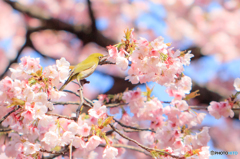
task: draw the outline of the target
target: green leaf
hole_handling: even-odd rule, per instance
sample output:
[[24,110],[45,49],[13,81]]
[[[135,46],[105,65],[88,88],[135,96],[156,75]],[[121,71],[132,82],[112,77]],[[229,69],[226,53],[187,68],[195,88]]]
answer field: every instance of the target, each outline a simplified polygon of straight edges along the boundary
[[13,106],[17,106],[15,105],[21,106],[25,105],[25,101],[22,100],[17,98],[12,98],[12,103],[8,106],[6,107],[9,108]]
[[41,75],[42,77],[42,72],[43,68],[41,66],[41,69],[36,72],[36,75],[40,77]]
[[146,92],[143,92],[143,95],[147,97],[147,100],[150,100],[151,98],[151,94],[153,90],[154,87],[151,88],[147,86],[147,83],[146,85]]
[[113,118],[112,116],[110,117],[108,117],[104,122],[102,125],[104,127],[105,127],[112,122]]
[[197,93],[199,92],[199,90],[195,90],[197,91],[192,92],[183,99],[185,100],[189,100],[196,97],[197,96],[201,95]]
[[32,78],[30,78],[29,81],[30,86],[31,86],[37,83],[36,79]]
[[166,61],[168,57],[168,55],[163,53],[160,53],[160,58],[162,61]]

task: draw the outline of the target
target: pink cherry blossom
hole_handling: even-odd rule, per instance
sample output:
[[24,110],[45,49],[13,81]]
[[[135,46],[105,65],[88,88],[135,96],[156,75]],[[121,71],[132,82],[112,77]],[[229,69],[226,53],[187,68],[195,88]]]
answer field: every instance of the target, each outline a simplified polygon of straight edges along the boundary
[[128,60],[124,57],[117,57],[116,61],[116,65],[120,67],[122,70],[127,70],[128,66]]
[[59,143],[59,138],[58,134],[52,131],[48,131],[44,136],[44,139],[43,137],[42,142],[44,142],[48,145],[53,148],[54,147]]
[[27,56],[23,57],[19,60],[21,60],[21,63],[19,63],[23,66],[27,73],[31,73],[35,72],[41,68],[39,62],[40,64],[40,60],[39,58],[33,59],[35,58],[25,57]]
[[36,102],[34,106],[34,112],[35,110],[34,118],[36,118],[40,119],[44,116],[47,111],[47,107],[40,102]]
[[183,111],[188,109],[188,105],[186,101],[184,100],[175,100],[177,101],[173,101],[172,104],[176,106],[179,110]]
[[86,144],[86,147],[88,151],[92,151],[93,150],[102,142],[101,138],[95,135],[93,136],[92,136]]
[[56,60],[56,63],[57,67],[59,70],[64,69],[69,69],[70,64],[63,56],[60,60]]
[[236,78],[234,81],[234,87],[236,91],[240,91],[240,78]]
[[38,92],[40,93],[36,93],[33,100],[36,102],[40,102],[44,104],[48,103],[47,102],[47,98],[48,98],[47,94],[43,92]]
[[190,51],[189,50],[186,54],[185,53],[183,57],[180,57],[181,61],[183,64],[184,65],[188,66],[190,63],[191,58],[195,56],[193,54],[189,54],[192,52]]
[[28,142],[25,142],[23,143],[24,149],[23,149],[25,154],[27,155],[36,153],[36,152],[40,150],[40,144],[34,144],[27,141]]
[[71,132],[69,131],[67,131],[63,133],[61,141],[61,146],[64,146],[70,143],[74,138],[74,134]]
[[80,129],[79,132],[79,133],[81,136],[85,136],[85,137],[89,136],[91,128],[90,125],[89,127],[87,123],[83,123],[85,124],[81,125],[79,129]]
[[59,72],[59,81],[62,82],[62,83],[66,81],[69,76],[69,69],[61,69]]
[[116,159],[116,157],[118,154],[118,150],[116,148],[109,146],[108,146],[104,149],[103,154],[103,159]]
[[52,87],[49,91],[50,98],[53,100],[58,100],[62,97],[66,96],[67,94],[67,93],[62,91],[58,91],[53,88]]
[[116,47],[110,45],[110,46],[107,47],[108,51],[110,56],[109,56],[108,60],[112,62],[116,62],[116,60],[118,56],[118,52]]
[[39,120],[39,122],[38,126],[45,127],[45,128],[49,126],[50,125],[56,124],[55,123],[55,119],[56,117],[44,115],[45,116],[41,116],[43,117]]
[[207,146],[203,147],[199,150],[202,150],[198,153],[199,155],[198,154],[199,159],[206,159],[210,157],[209,148],[210,147]]
[[68,130],[74,134],[74,135],[77,134],[80,128],[78,124],[74,122],[71,122],[68,126]]
[[196,134],[197,142],[198,145],[201,146],[207,146],[208,141],[209,143],[210,138],[209,131],[209,127],[203,127],[202,131],[201,132]]
[[102,107],[100,102],[95,102],[93,108],[92,108],[88,111],[90,116],[92,116],[98,119],[99,118],[104,114],[106,114],[107,108],[106,110],[106,106],[103,105]]
[[73,146],[76,148],[81,148],[79,147],[83,148],[86,148],[86,144],[83,139],[84,138],[81,138],[77,136],[76,135],[73,139]]
[[44,69],[44,73],[45,77],[52,78],[56,78],[58,75],[58,70],[57,72],[56,67],[52,66],[49,66]]
[[234,113],[232,109],[231,108],[231,107],[228,102],[218,102],[220,103],[213,101],[210,104],[210,106],[208,108],[209,113],[217,119],[219,119],[221,116],[228,117],[228,116],[233,117],[234,115]]

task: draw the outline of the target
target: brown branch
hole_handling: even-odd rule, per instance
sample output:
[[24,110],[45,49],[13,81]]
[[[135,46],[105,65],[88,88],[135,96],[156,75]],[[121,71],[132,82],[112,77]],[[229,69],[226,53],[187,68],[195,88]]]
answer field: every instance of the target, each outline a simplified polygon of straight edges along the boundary
[[87,0],[87,3],[89,15],[92,23],[91,26],[92,31],[95,32],[97,31],[96,24],[96,22],[92,8],[92,4],[90,0]]
[[51,155],[47,157],[44,157],[43,155],[42,159],[51,159],[57,157],[61,155],[65,155],[68,150],[68,146],[65,147],[65,148],[59,151],[50,151],[42,149],[40,149],[40,151],[45,153],[54,154],[52,155]]
[[74,120],[75,118],[74,117],[70,117],[57,114],[50,113],[46,113],[46,115],[51,116],[55,116],[59,118],[64,118],[70,120]]
[[41,152],[48,153],[56,155],[64,155],[66,153],[63,151],[50,151],[42,149],[40,149]]
[[162,153],[163,154],[170,156],[174,158],[181,158],[181,157],[176,156],[162,150],[151,148],[145,146],[139,143],[135,140],[130,138],[123,134],[111,124],[109,124],[113,130],[117,133],[122,137],[136,144],[140,147],[149,152],[153,151]]
[[105,132],[106,136],[110,135],[115,131],[112,130],[107,131],[106,134]]
[[79,102],[70,102],[72,101],[66,102],[62,102],[50,101],[54,104],[52,105],[79,105]]
[[10,115],[14,112],[18,110],[20,107],[21,106],[16,106],[13,110],[8,113],[0,120],[0,124],[2,124],[3,121]]
[[135,132],[139,132],[143,130],[131,130],[123,129],[124,132],[130,133]]
[[[81,103],[77,102],[56,102],[52,101],[53,105],[78,105]],[[87,107],[91,108],[93,107],[86,102],[84,102],[83,105]]]
[[[55,18],[53,18],[45,11],[44,10],[34,6],[29,7],[21,4],[17,2],[15,2],[8,0],[3,0],[8,4],[14,9],[33,18],[37,18],[37,19],[41,20],[42,24],[43,24],[42,29],[60,30],[64,30],[74,34],[86,44],[90,42],[94,42],[103,47],[107,47],[106,46],[115,44],[116,42],[104,36],[98,31],[93,29],[92,27],[80,25],[78,26],[67,23]],[[92,17],[90,14],[90,18]],[[95,22],[91,23],[94,24],[94,23]]]
[[[90,107],[93,107],[93,102],[85,97],[83,97],[84,99],[84,104],[83,102],[84,106]],[[72,91],[68,90],[62,90],[65,92],[73,94],[77,96],[78,97],[80,96],[76,93]]]
[[[202,109],[207,110],[207,108],[210,106],[188,106],[192,109],[200,109],[198,110]],[[233,110],[240,110],[240,108],[230,108]]]
[[69,159],[72,159],[72,140],[69,146]]
[[79,80],[80,86],[78,92],[79,90],[79,96],[80,100],[79,105],[76,111],[76,121],[78,121],[79,115],[80,115],[83,108],[84,98],[83,93],[83,89],[81,84]]
[[126,103],[109,103],[111,104],[106,104],[104,105],[108,108],[112,108],[126,105]]
[[3,132],[9,132],[13,130],[9,128],[6,129],[0,129],[1,134]]
[[5,76],[12,64],[17,63],[18,59],[22,52],[28,45],[27,40],[23,46],[22,46],[18,52],[16,57],[12,60],[10,61],[8,65],[5,69],[3,73],[1,74],[0,79],[3,79],[4,75]]
[[156,133],[154,130],[150,129],[146,129],[138,128],[130,126],[128,126],[113,118],[113,120],[119,124],[120,126],[131,129],[141,131],[150,131]]

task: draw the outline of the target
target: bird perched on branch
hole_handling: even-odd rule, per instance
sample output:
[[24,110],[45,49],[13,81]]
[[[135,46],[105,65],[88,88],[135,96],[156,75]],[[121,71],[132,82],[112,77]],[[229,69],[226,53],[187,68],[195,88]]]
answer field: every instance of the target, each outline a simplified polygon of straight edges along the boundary
[[98,65],[100,60],[104,57],[104,55],[100,53],[94,53],[90,55],[85,59],[85,60],[76,65],[70,73],[70,75],[67,80],[59,90],[60,91],[62,91],[67,84],[72,81],[76,79],[80,84],[80,80],[84,79],[89,76],[94,72]]

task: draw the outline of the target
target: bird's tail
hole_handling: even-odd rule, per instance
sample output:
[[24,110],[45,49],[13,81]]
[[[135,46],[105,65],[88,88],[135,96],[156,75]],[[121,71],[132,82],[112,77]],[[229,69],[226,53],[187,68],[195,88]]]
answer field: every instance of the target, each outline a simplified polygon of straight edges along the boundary
[[60,91],[62,91],[69,82],[71,82],[71,78],[70,77],[66,80],[68,81],[65,81],[65,82],[61,87],[59,90]]
[[65,85],[66,81],[61,87],[59,90],[60,91],[61,91],[65,88],[66,84]]

